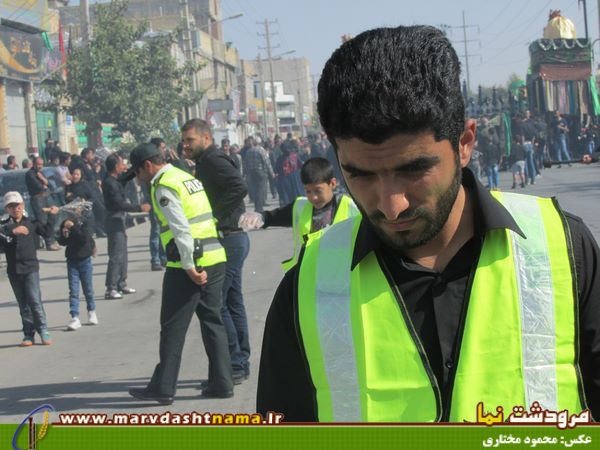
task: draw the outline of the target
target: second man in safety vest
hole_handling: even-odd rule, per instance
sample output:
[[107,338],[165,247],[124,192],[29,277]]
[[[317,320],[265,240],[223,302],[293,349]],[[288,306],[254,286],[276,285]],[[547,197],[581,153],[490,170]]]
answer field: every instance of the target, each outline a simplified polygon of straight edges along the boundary
[[[305,197],[299,197],[293,202],[283,207],[261,213],[263,229],[272,226],[293,227],[294,252],[291,258],[282,262],[282,267],[285,272],[295,266],[302,247],[305,243],[309,235],[336,223],[361,214],[351,198],[343,193],[335,194],[338,181],[335,177],[332,164],[326,158],[316,157],[306,161],[301,169],[300,176],[306,195]],[[242,216],[241,223],[249,228],[260,228],[260,221],[256,221],[257,213],[247,213]]]

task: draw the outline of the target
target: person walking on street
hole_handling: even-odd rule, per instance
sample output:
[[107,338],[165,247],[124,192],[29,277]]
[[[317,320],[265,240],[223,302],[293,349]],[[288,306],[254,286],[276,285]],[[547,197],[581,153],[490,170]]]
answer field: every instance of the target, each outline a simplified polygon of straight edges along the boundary
[[250,147],[247,152],[244,161],[244,172],[247,181],[248,187],[252,192],[251,198],[253,199],[255,206],[255,211],[261,213],[264,209],[264,205],[266,202],[269,185],[269,180],[274,178],[274,174],[271,165],[268,154],[264,148],[256,143],[255,138],[248,138],[248,143]]
[[336,151],[349,191],[362,215],[333,225],[309,239],[295,267],[288,271],[278,288],[266,319],[257,392],[257,412],[278,411],[290,422],[475,422],[480,401],[489,409],[538,402],[544,408],[578,414],[587,408],[593,417],[600,418],[600,249],[581,219],[563,211],[555,199],[486,190],[470,170],[466,170],[476,139],[476,120],[466,118],[461,86],[459,58],[444,32],[431,26],[403,26],[369,30],[343,43],[326,62],[318,87],[318,113],[322,126]]
[[129,389],[129,394],[138,399],[156,401],[162,404],[172,404],[175,393],[183,348],[188,327],[194,312],[198,316],[205,348],[209,360],[208,381],[202,392],[203,398],[227,398],[233,396],[233,384],[227,338],[221,314],[222,298],[222,287],[225,270],[225,251],[219,242],[211,207],[202,183],[186,172],[166,163],[163,154],[151,143],[138,146],[131,152],[131,168],[124,176],[125,181],[136,176],[140,183],[150,184],[153,210],[160,224],[162,242],[168,257],[167,268],[163,281],[160,321],[161,326],[159,350],[159,362],[146,389]]
[[536,143],[536,138],[537,130],[534,122],[531,117],[531,113],[528,109],[525,113],[525,117],[522,123],[521,127],[523,134],[523,145],[526,151],[525,164],[525,176],[527,184],[535,184],[535,179],[538,174],[535,162],[535,155],[534,151]]
[[[26,174],[25,178],[26,184],[29,194],[34,217],[37,221],[43,224],[47,222],[47,216],[43,209],[48,208],[48,181],[42,172],[43,164],[43,159],[40,157],[36,157],[33,162],[33,165]],[[51,233],[44,238],[45,244],[47,251],[56,251],[61,248],[57,245]]]
[[106,227],[108,242],[108,253],[109,259],[105,282],[106,288],[105,299],[121,299],[123,294],[129,294],[136,293],[135,289],[127,286],[128,253],[127,246],[126,221],[126,212],[150,212],[150,204],[134,205],[129,202],[125,193],[124,183],[117,178],[126,169],[122,157],[113,152],[106,160],[106,166],[108,174],[103,183],[102,189],[107,212]]
[[556,116],[552,119],[551,126],[554,136],[556,148],[557,160],[559,161],[558,168],[562,168],[561,161],[567,161],[569,167],[571,167],[570,159],[572,159],[567,146],[567,140],[569,129],[566,120],[562,118],[561,114],[558,110],[554,112]]
[[182,126],[182,138],[185,152],[196,161],[196,178],[202,182],[216,219],[221,243],[225,249],[227,258],[225,278],[223,285],[223,302],[222,315],[228,337],[234,383],[238,384],[248,379],[250,372],[250,345],[248,324],[242,289],[242,273],[244,261],[248,255],[250,246],[248,235],[240,228],[238,223],[241,215],[245,212],[244,198],[247,193],[247,187],[233,161],[215,146],[209,125],[204,120],[192,119]]

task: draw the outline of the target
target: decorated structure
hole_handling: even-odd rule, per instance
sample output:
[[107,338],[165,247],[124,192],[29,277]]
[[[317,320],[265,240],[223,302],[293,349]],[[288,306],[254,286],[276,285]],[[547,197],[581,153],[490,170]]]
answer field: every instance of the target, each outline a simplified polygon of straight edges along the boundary
[[590,39],[576,39],[575,28],[571,20],[560,15],[560,11],[551,11],[548,24],[544,30],[544,38],[532,42],[529,47],[530,57],[530,72],[528,76],[527,89],[530,108],[542,114],[557,111],[564,115],[577,116],[595,116],[600,115],[600,107],[595,80],[592,74],[592,52]]

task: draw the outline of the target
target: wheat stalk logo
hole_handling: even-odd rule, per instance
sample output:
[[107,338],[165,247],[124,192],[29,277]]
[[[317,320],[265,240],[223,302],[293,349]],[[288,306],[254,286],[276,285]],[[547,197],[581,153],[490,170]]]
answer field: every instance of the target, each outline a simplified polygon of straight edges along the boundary
[[49,424],[49,412],[45,411],[43,415],[43,423],[41,428],[38,434],[38,440],[40,440],[44,438],[47,433],[48,428]]

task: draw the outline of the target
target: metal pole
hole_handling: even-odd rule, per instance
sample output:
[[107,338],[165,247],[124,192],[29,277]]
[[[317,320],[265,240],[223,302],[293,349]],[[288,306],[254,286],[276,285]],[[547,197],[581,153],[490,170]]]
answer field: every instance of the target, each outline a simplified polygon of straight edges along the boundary
[[277,113],[276,95],[274,82],[273,69],[270,36],[268,19],[264,21],[265,27],[267,48],[267,52],[270,74],[270,80],[272,103],[273,111],[274,133],[275,135],[279,134],[278,120]]
[[585,32],[585,38],[588,39],[589,39],[588,27],[587,12],[587,1],[585,0],[579,0],[580,3],[583,3],[584,22]]
[[[187,0],[179,0],[180,8],[180,13],[183,20],[182,38],[184,54],[186,62],[193,63],[195,62],[192,46],[190,23],[189,9]],[[186,108],[185,112],[186,120],[193,118],[201,118],[198,103],[196,102],[190,106]],[[198,91],[198,83],[196,70],[192,75],[192,90],[195,95]]]
[[471,88],[470,81],[469,62],[468,47],[466,29],[465,11],[463,9],[462,13],[463,27],[464,43],[465,59],[467,83],[467,92],[469,92]]
[[264,133],[263,137],[265,138],[268,137],[268,130],[266,110],[266,104],[264,84],[262,61],[259,53],[257,57],[258,72],[260,85],[260,89],[262,104],[262,109],[263,121]]

